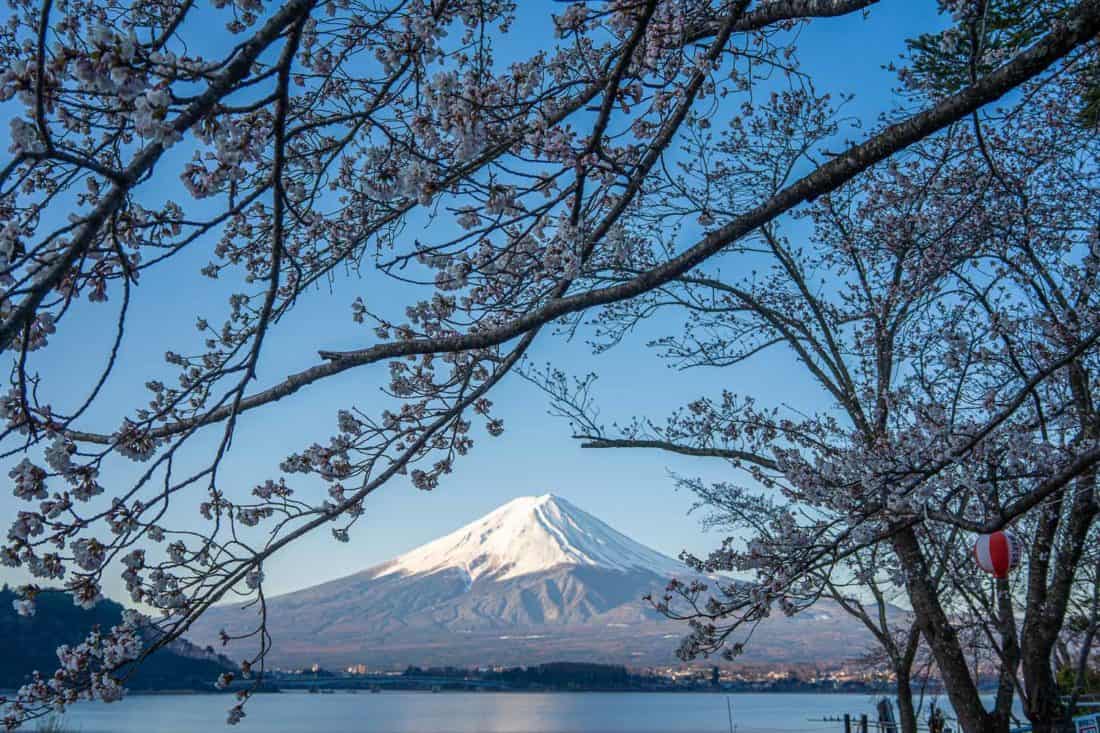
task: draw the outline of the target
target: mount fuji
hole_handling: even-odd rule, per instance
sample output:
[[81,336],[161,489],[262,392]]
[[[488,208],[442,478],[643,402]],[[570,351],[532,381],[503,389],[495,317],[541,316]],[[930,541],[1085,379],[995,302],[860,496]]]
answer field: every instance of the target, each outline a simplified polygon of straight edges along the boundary
[[[293,667],[316,662],[331,668],[360,663],[370,666],[522,664],[567,660],[641,665],[675,663],[675,649],[687,626],[663,618],[642,598],[649,593],[659,596],[671,578],[689,580],[698,577],[686,565],[642,545],[560,497],[549,494],[515,499],[460,529],[384,563],[343,578],[268,599],[268,629],[273,639],[269,663]],[[794,663],[846,659],[869,647],[869,635],[839,609],[825,603],[819,612],[766,620],[743,659],[747,662]],[[257,610],[218,606],[210,609],[192,628],[192,640],[216,645],[221,628],[233,634],[255,627]],[[231,646],[222,650],[234,658],[246,650]]]

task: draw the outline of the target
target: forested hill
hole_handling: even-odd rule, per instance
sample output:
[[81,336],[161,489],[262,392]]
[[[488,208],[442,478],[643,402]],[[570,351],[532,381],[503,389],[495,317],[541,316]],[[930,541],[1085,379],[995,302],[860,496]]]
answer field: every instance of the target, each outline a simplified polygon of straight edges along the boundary
[[[78,644],[97,625],[105,630],[121,622],[123,607],[114,601],[103,600],[90,610],[78,608],[66,592],[54,590],[43,591],[36,597],[37,614],[30,617],[19,616],[12,607],[17,595],[5,585],[0,592],[0,689],[16,688],[23,684],[31,672],[36,670],[45,675],[51,675],[58,666],[56,648],[62,644]],[[232,664],[225,658],[186,642],[174,642],[171,646],[157,651],[146,660],[136,674],[127,680],[126,687],[133,690],[212,689],[214,679]]]

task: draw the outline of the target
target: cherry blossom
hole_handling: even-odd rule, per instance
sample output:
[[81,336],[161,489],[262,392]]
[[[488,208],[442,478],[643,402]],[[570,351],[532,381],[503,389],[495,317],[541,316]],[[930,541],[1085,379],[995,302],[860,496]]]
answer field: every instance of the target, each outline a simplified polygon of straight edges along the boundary
[[[1072,135],[1016,148],[1040,122],[1062,117],[1059,99],[1084,95],[1080,73],[1100,28],[1097,0],[1052,4],[1053,18],[1025,44],[1002,38],[993,49],[974,49],[974,73],[932,89],[918,64],[903,71],[914,106],[841,141],[843,90],[816,92],[813,70],[799,67],[796,43],[802,26],[826,17],[856,24],[876,0],[631,0],[561,6],[538,47],[504,54],[521,9],[509,0],[216,2],[201,9],[183,0],[141,4],[15,0],[0,33],[0,98],[10,127],[10,155],[0,166],[0,342],[12,356],[9,386],[0,400],[9,477],[22,507],[10,518],[0,562],[63,586],[82,608],[96,604],[111,573],[150,614],[63,651],[53,677],[37,677],[6,704],[9,729],[80,699],[118,700],[132,661],[182,636],[210,604],[231,599],[253,604],[257,652],[246,660],[252,684],[262,685],[267,643],[264,563],[314,531],[350,542],[371,493],[396,482],[431,491],[483,440],[506,432],[490,394],[524,359],[535,340],[594,315],[597,341],[606,349],[659,298],[712,299],[730,309],[762,290],[761,312],[777,314],[766,332],[802,346],[849,418],[781,414],[735,394],[699,400],[660,429],[645,420],[626,428],[621,440],[681,441],[732,460],[790,504],[809,503],[823,514],[810,520],[780,502],[748,555],[731,545],[707,564],[752,569],[761,581],[744,592],[755,613],[802,608],[815,588],[800,574],[775,567],[782,552],[816,569],[822,548],[868,546],[895,524],[938,514],[971,529],[1015,521],[1066,487],[1058,479],[1090,455],[1069,437],[1081,415],[1067,407],[1076,384],[1061,375],[1092,346],[1094,257],[1084,256],[1086,229],[1061,231],[1049,190],[1089,179],[1084,147],[1072,166]],[[349,396],[327,436],[309,435],[265,475],[235,486],[223,466],[246,414],[280,415],[280,401],[351,370],[380,375],[382,394]],[[155,334],[164,363],[139,365],[135,404],[109,404],[102,389],[124,359],[134,311],[150,301],[143,284],[174,267],[173,277],[203,276],[223,306],[187,316],[188,329]],[[286,332],[287,316],[318,289],[339,284],[352,348],[336,350],[296,333],[305,369],[272,375],[271,343]],[[706,280],[713,264],[763,248],[782,269],[819,268],[852,282],[865,266],[871,285],[826,303],[799,293],[779,271],[752,285]],[[708,343],[713,358],[675,334],[657,344],[664,356],[687,365],[709,357],[733,364],[772,344],[742,334]],[[82,323],[74,314],[108,318],[115,326],[103,353],[63,354],[61,345]],[[884,322],[905,326],[905,380],[879,380]],[[791,214],[819,229],[822,249],[797,258],[779,227]],[[1017,88],[1037,95],[1035,103],[974,128],[972,119]],[[71,378],[53,381],[37,368],[50,358],[72,360]],[[937,40],[947,58],[967,51],[957,31]],[[227,720],[239,723],[255,687],[238,692]],[[1037,286],[1052,297],[1046,309],[1015,296]],[[721,318],[696,309],[691,326],[697,336]],[[970,505],[956,507],[959,483],[974,487]],[[30,612],[37,586],[25,586],[18,609]],[[965,5],[951,6],[962,24],[973,17]],[[173,525],[181,511],[202,530]],[[860,226],[851,242],[839,233],[845,223]],[[1008,472],[982,479],[990,461]],[[959,384],[958,410],[945,409]]]

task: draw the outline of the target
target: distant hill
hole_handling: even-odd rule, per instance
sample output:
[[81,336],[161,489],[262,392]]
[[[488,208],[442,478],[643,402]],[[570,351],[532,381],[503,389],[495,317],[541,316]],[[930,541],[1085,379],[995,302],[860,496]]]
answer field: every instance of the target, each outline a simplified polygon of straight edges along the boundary
[[[337,668],[359,663],[374,667],[402,668],[407,665],[530,665],[568,659],[636,666],[676,663],[675,650],[687,627],[658,615],[642,597],[648,593],[660,594],[671,577],[687,580],[699,577],[688,567],[629,538],[562,498],[549,495],[517,499],[448,535],[360,573],[268,600],[268,628],[273,637],[270,664],[298,667],[314,663]],[[861,655],[874,643],[868,632],[834,603],[823,601],[791,619],[779,614],[761,624],[741,661],[746,663],[787,664],[839,662]],[[221,628],[233,633],[255,626],[255,610],[221,606],[209,609],[190,631],[194,640],[215,643]],[[252,642],[247,648],[228,648],[234,657],[247,655]]]
[[[13,602],[18,596],[6,586],[0,592],[0,689],[13,689],[23,684],[31,672],[38,671],[44,675],[51,675],[59,667],[55,649],[62,644],[78,644],[97,625],[105,630],[121,622],[123,606],[110,600],[103,600],[90,610],[78,608],[67,593],[57,590],[45,590],[36,598],[37,614],[29,617],[20,616],[14,611]],[[184,641],[177,641],[151,655],[125,684],[130,690],[175,689],[212,689],[213,682],[221,672],[232,666],[228,659]]]

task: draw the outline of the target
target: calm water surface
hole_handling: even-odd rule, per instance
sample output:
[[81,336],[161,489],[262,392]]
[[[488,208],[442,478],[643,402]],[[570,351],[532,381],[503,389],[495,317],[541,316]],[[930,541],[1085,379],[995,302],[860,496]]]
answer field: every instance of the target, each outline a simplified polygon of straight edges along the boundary
[[[133,696],[117,704],[79,704],[63,717],[67,726],[83,733],[209,733],[259,731],[266,733],[728,733],[727,695],[684,693],[462,693],[394,692],[352,694],[341,691],[328,696],[292,692],[257,696],[249,703],[247,717],[235,730],[224,725],[225,712],[234,699],[227,695]],[[737,733],[842,733],[842,725],[809,720],[848,713],[867,713],[873,718],[874,698],[864,695],[777,694],[729,694]]]

